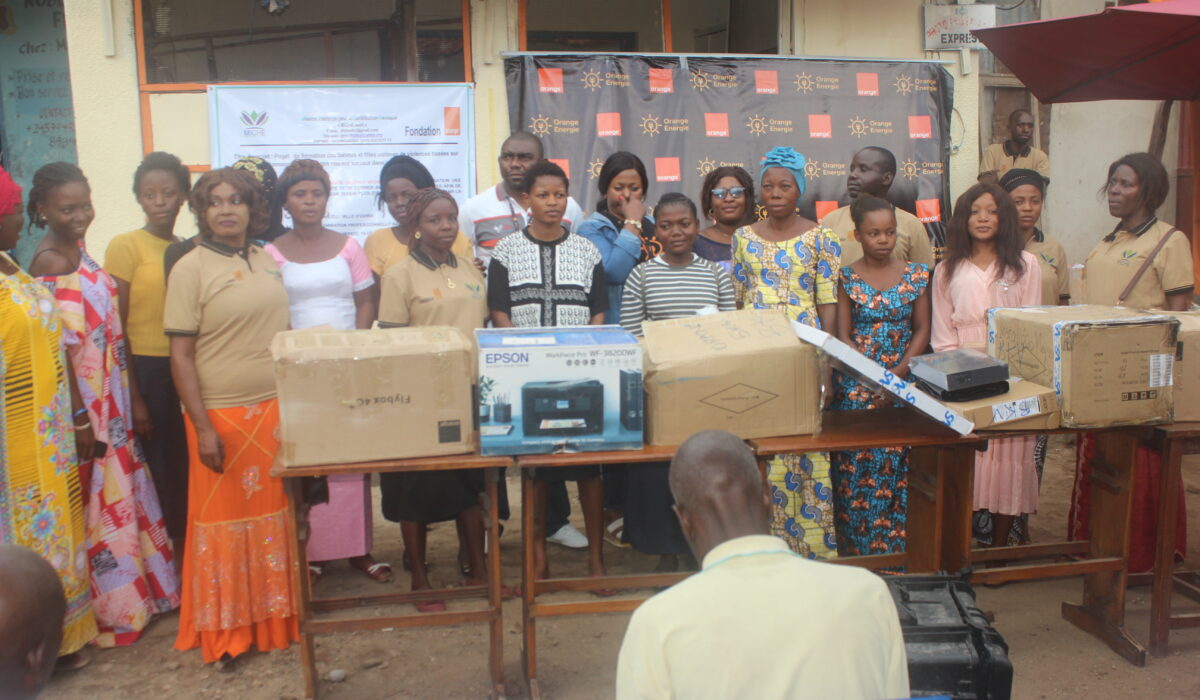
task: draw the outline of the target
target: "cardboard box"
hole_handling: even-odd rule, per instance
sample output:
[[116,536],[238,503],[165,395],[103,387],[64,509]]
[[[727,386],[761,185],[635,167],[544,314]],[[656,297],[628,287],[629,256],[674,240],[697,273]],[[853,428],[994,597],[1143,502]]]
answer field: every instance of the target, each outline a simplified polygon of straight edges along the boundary
[[642,352],[636,338],[618,326],[575,327],[524,329],[480,329],[476,331],[479,349],[479,405],[481,454],[498,455],[638,449],[643,446],[644,405],[642,379]]
[[946,406],[973,422],[975,431],[1004,430],[1051,430],[1059,427],[1060,417],[1057,398],[1054,389],[1012,377],[1009,391],[1001,395],[964,402],[946,402]]
[[1061,410],[1061,423],[1064,427],[1086,428],[1171,422],[1173,414],[1172,376],[1179,321],[1167,316],[1118,307],[1080,305],[990,309],[988,313],[988,353],[1009,363],[1013,375],[1055,389]]
[[1180,321],[1180,330],[1176,345],[1174,372],[1173,371],[1174,418],[1175,422],[1191,422],[1200,421],[1200,312],[1195,311],[1181,312],[1164,311],[1163,313]]
[[844,372],[848,372],[878,390],[884,391],[898,399],[904,404],[961,435],[966,435],[972,432],[974,426],[970,420],[917,388],[915,384],[907,382],[847,344],[825,332],[793,321],[793,330],[800,339],[818,348],[830,362]]
[[784,313],[775,311],[747,310],[645,323],[644,339],[648,427],[648,442],[655,445],[677,445],[699,431],[710,429],[725,430],[745,439],[814,433],[819,425],[820,411],[819,363],[815,350],[797,340]]
[[339,331],[310,329],[277,333],[272,344],[281,423],[281,462],[286,467],[420,457],[473,452],[475,443],[473,388],[474,346],[469,336],[449,326],[399,329]]

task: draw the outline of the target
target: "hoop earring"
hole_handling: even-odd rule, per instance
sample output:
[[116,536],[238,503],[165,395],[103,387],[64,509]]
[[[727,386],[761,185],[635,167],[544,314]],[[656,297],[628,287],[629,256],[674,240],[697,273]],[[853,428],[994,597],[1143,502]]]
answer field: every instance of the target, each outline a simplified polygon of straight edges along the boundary
[[413,235],[415,239],[420,239],[421,235],[420,231],[416,231]]

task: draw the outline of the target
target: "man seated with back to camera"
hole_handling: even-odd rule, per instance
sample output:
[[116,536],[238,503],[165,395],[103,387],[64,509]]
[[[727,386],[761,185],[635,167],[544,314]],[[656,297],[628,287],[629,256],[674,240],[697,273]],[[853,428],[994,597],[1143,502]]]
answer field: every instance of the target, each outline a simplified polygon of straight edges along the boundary
[[769,534],[770,495],[751,450],[737,437],[723,431],[703,431],[683,442],[671,463],[669,479],[681,528],[697,559],[704,561],[700,572],[645,602],[632,616],[618,657],[617,698],[909,698],[907,660],[896,607],[884,581],[867,570],[805,559],[791,551],[783,540]]

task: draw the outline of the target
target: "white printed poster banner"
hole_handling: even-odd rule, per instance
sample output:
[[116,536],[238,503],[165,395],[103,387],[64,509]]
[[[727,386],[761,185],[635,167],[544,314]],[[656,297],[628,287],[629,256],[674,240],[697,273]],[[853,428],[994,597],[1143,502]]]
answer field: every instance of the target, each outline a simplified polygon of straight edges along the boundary
[[[259,85],[220,85],[207,87],[212,167],[228,166],[243,157],[257,156],[269,161],[279,174],[293,160],[302,158],[318,160],[330,174],[332,189],[325,226],[363,241],[374,229],[395,224],[388,212],[377,204],[380,169],[391,157],[402,154],[414,157],[429,169],[439,187],[452,193],[461,205],[474,193],[473,88],[470,84],[446,84]],[[291,224],[285,211],[285,226]]]

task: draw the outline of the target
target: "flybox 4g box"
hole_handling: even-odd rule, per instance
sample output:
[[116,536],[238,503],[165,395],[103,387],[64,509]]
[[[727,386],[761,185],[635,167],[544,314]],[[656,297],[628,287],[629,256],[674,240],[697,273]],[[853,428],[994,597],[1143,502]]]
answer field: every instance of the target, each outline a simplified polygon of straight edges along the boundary
[[484,329],[476,330],[479,350],[478,406],[482,455],[505,455],[640,449],[643,444],[644,402],[642,379],[642,350],[636,338],[618,326],[589,326],[585,327]]

